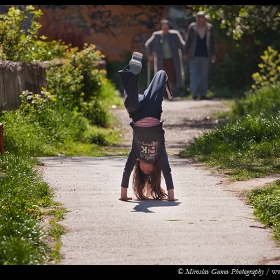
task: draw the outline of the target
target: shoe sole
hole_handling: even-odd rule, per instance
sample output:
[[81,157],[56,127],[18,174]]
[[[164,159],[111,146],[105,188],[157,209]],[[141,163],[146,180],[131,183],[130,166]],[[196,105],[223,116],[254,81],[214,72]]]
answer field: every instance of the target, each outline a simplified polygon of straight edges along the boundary
[[132,56],[132,58],[129,63],[129,65],[130,69],[133,74],[137,74],[140,73],[141,69],[142,69],[142,65],[141,61],[143,57],[143,54],[142,54],[138,52],[134,52]]
[[143,54],[138,52],[133,52],[132,59],[132,60],[136,60],[141,62],[143,57]]

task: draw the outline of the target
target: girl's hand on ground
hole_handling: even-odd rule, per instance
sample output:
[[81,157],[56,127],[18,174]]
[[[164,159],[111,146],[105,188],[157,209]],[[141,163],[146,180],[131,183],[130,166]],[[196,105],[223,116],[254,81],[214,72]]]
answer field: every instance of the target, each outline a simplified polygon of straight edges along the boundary
[[132,197],[128,197],[127,194],[127,188],[123,187],[121,187],[121,192],[119,200],[125,201],[130,200],[132,200]]
[[168,198],[165,200],[170,201],[176,201],[179,200],[173,197],[172,198]]
[[174,189],[170,189],[169,188],[168,193],[167,201],[176,201],[179,199],[174,198]]
[[132,200],[132,197],[120,197],[119,200],[123,201]]

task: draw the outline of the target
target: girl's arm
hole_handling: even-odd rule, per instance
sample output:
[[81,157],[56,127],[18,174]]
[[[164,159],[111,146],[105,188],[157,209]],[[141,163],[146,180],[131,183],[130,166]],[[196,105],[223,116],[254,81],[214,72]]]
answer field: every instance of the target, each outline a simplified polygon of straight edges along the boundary
[[131,150],[127,158],[127,159],[123,172],[122,180],[121,185],[121,195],[119,199],[120,200],[126,201],[127,200],[132,200],[132,198],[127,196],[127,192],[129,181],[130,176],[137,159],[132,149]]
[[165,145],[164,146],[160,155],[159,160],[160,158],[160,163],[162,170],[163,175],[165,180],[168,194],[168,196],[167,200],[170,201],[174,201],[179,200],[174,197],[174,190],[173,179],[171,173],[171,169],[169,164],[168,157],[166,152]]
[[174,189],[169,189],[168,192],[168,196],[167,200],[170,201],[176,201],[179,200],[174,197]]
[[159,158],[162,171],[166,184],[167,190],[172,189],[174,188],[173,181],[171,173],[171,170],[168,158],[168,154],[167,156],[165,145],[164,145],[160,154]]
[[129,189],[125,187],[121,187],[121,195],[119,199],[120,200],[124,201],[131,200],[132,200],[132,197],[128,197],[127,194],[127,189]]

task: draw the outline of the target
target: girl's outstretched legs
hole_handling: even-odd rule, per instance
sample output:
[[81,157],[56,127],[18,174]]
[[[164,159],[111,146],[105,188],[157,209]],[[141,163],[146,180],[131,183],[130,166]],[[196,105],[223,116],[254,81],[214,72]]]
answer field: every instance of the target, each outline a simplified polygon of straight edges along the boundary
[[144,94],[146,103],[145,104],[145,109],[144,107],[145,112],[143,112],[143,117],[147,117],[151,115],[160,119],[160,116],[162,112],[162,102],[164,98],[168,98],[169,95],[172,99],[172,92],[171,92],[167,74],[164,70],[159,70],[154,76],[151,82],[148,87],[145,91]]
[[149,117],[152,112],[156,113],[152,115],[152,116],[160,118],[160,114],[162,113],[162,107],[161,107],[163,99],[172,99],[172,94],[167,74],[164,70],[159,70],[154,76],[148,87],[144,92],[144,94],[139,94],[139,74],[133,74],[130,69],[129,64],[122,70],[118,71],[118,73],[124,88],[124,104],[127,110],[130,114],[134,114],[141,109],[141,118]]
[[163,70],[159,70],[154,76],[151,82],[146,90],[145,89],[144,95],[150,99],[154,99],[158,98],[162,100],[164,98],[168,99],[172,99],[172,94],[171,89],[166,72]]
[[118,71],[119,76],[121,80],[122,84],[124,88],[124,102],[126,109],[130,112],[136,111],[138,107],[140,101],[139,100],[139,74],[133,74],[130,70],[130,68],[128,64],[123,70]]

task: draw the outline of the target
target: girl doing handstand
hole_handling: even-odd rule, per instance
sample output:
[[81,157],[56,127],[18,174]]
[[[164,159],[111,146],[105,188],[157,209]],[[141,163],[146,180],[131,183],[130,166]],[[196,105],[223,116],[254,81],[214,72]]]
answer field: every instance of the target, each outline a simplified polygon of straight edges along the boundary
[[[168,99],[172,99],[172,94],[169,83],[167,73],[163,70],[159,70],[154,76],[148,87],[143,94],[139,94],[139,77],[142,66],[141,62],[143,55],[135,51],[128,65],[122,70],[118,71],[124,90],[124,104],[131,119],[130,125],[133,131],[132,146],[124,168],[121,184],[121,193],[120,200],[132,200],[132,198],[127,196],[127,192],[130,176],[133,169],[133,187],[134,193],[138,199],[164,199],[172,201],[178,200],[174,197],[174,188],[172,176],[165,145],[165,140],[163,126],[161,119],[162,109],[162,102],[164,98]],[[162,173],[165,180],[167,192],[161,187],[161,181]]]

